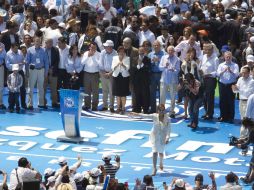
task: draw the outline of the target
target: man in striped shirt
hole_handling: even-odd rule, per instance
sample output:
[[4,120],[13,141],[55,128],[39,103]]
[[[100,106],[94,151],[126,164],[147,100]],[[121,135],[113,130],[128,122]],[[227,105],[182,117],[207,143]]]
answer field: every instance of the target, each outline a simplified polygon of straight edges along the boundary
[[102,160],[104,161],[104,165],[103,165],[106,172],[106,175],[110,175],[110,179],[115,179],[116,172],[117,172],[120,167],[120,158],[117,154],[115,157],[115,159],[116,165],[114,165],[110,163],[111,159],[111,155],[109,153],[105,153],[104,155],[103,153]]

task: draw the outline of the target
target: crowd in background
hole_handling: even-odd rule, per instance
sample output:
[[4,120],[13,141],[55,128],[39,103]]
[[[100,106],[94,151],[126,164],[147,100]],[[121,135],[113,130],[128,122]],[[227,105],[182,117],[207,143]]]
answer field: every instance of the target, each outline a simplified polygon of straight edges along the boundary
[[[175,118],[175,104],[184,101],[184,119],[191,118],[188,126],[195,130],[198,126],[199,116],[199,109],[202,104],[205,109],[204,120],[214,120],[215,88],[219,86],[219,94],[220,122],[234,122],[235,111],[235,94],[238,94],[241,119],[245,117],[254,119],[253,106],[247,104],[249,98],[254,92],[254,1],[237,0],[233,1],[229,0],[216,1],[204,0],[177,0],[173,1],[147,0],[131,0],[127,1],[119,0],[103,0],[94,6],[89,0],[75,1],[60,5],[56,5],[50,1],[44,2],[40,0],[2,0],[0,6],[0,109],[7,109],[3,102],[3,90],[6,85],[9,91],[8,106],[9,111],[19,113],[20,109],[33,110],[35,105],[42,109],[47,109],[50,105],[54,108],[59,108],[59,97],[58,92],[59,88],[79,90],[82,86],[87,95],[84,100],[83,110],[98,111],[99,97],[99,89],[101,83],[103,104],[101,111],[108,110],[113,113],[125,114],[127,96],[131,95],[131,104],[133,112],[148,114],[155,113],[157,103],[164,104],[170,99],[169,117]],[[38,102],[34,101],[33,94],[35,86],[38,91]],[[241,137],[248,137],[248,132],[241,126]],[[50,89],[51,101],[47,101],[46,94],[48,88]]]

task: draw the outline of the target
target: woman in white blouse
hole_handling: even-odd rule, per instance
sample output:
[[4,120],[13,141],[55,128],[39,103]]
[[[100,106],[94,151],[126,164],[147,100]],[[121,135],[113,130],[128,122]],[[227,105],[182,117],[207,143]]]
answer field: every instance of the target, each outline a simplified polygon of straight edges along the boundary
[[130,95],[129,86],[129,78],[130,58],[126,56],[125,51],[123,46],[119,46],[117,51],[118,53],[118,55],[113,57],[112,65],[113,75],[112,73],[113,79],[113,95],[117,97],[117,113],[119,113],[124,114],[125,110],[126,98],[126,96]]
[[81,63],[81,57],[79,51],[78,53],[78,49],[77,45],[72,45],[69,50],[69,54],[68,61],[66,65],[66,69],[69,77],[69,88],[72,89],[79,90],[80,86],[80,78],[81,78],[80,74],[83,69],[83,65]]

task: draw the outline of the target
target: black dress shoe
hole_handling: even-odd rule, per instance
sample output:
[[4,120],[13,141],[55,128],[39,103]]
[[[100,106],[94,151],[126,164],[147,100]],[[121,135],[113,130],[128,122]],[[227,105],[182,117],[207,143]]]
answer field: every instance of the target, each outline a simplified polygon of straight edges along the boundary
[[206,117],[202,119],[206,120],[213,120],[213,117],[211,116],[206,116]]
[[82,110],[87,111],[91,108],[84,106],[83,105]]
[[113,113],[115,112],[114,108],[110,108],[110,112]]
[[218,120],[220,122],[225,122],[226,121],[223,117],[219,117]]
[[53,103],[52,106],[54,108],[59,108],[61,106],[57,103]]
[[109,109],[105,107],[104,106],[101,110],[100,108],[100,111],[107,111]]
[[29,106],[28,105],[27,110],[33,110],[34,109],[33,106]]
[[38,105],[38,108],[44,109],[48,109],[48,107],[46,105],[42,106],[43,105]]
[[208,116],[205,114],[206,115],[202,115],[201,118],[204,119]]
[[92,111],[98,111],[98,109],[94,107],[93,109],[92,107]]
[[175,118],[175,114],[170,114],[169,118],[170,117],[171,118]]
[[11,114],[12,113],[14,112],[14,109],[11,109],[9,110]]
[[0,107],[0,109],[5,110],[6,108],[7,107],[3,104],[1,104]]
[[16,111],[16,113],[20,113],[20,108],[17,108]]
[[21,106],[23,110],[24,108],[26,110],[27,109],[27,105],[23,105]]

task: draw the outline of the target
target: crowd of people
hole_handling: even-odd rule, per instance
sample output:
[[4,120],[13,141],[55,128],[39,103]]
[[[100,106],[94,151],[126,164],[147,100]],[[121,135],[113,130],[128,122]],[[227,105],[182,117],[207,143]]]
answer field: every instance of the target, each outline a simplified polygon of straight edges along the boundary
[[[41,109],[47,109],[50,102],[53,108],[59,108],[59,96],[58,92],[59,88],[78,90],[82,87],[87,95],[84,99],[83,110],[98,111],[100,83],[102,89],[103,105],[100,111],[108,110],[113,113],[125,114],[126,97],[130,95],[131,99],[132,112],[148,114],[159,113],[154,115],[154,131],[158,127],[165,126],[166,133],[163,138],[164,143],[169,140],[170,126],[166,121],[168,117],[175,118],[175,104],[184,101],[184,119],[190,118],[189,128],[197,129],[199,120],[199,108],[203,105],[206,113],[200,118],[210,121],[214,119],[215,90],[218,83],[219,90],[219,102],[220,116],[217,121],[233,123],[235,116],[235,95],[239,94],[239,108],[241,119],[247,117],[253,120],[254,68],[254,0],[226,0],[220,1],[200,0],[175,0],[171,1],[155,0],[101,0],[95,5],[88,0],[77,0],[66,4],[58,5],[49,0],[44,4],[42,0],[2,0],[0,6],[0,109],[7,109],[3,102],[3,90],[6,85],[9,91],[8,109],[11,113],[15,111],[19,113],[21,109],[28,110],[33,110],[35,104]],[[153,174],[156,175],[156,167],[158,152],[160,156],[160,168],[163,168],[162,155],[164,144],[157,145],[155,139],[153,162]],[[242,139],[250,137],[250,129],[242,125],[240,135]],[[38,91],[38,102],[34,102],[33,94],[35,86]],[[164,112],[167,98],[171,101],[168,113]],[[50,88],[51,102],[46,97],[46,92]],[[63,168],[62,174],[66,172],[68,168]],[[39,177],[34,171],[30,174]],[[11,172],[14,179],[16,172]],[[27,163],[19,167],[30,165]],[[159,110],[156,109],[159,102]]]
[[[10,189],[11,190],[63,190],[102,190],[106,189],[111,190],[127,190],[131,189],[138,190],[147,190],[145,189],[155,190],[159,188],[154,185],[152,175],[145,175],[142,181],[137,178],[133,186],[129,186],[128,182],[118,182],[116,175],[120,167],[120,157],[116,155],[114,164],[110,163],[113,155],[106,153],[102,155],[103,164],[91,169],[87,171],[81,171],[82,158],[78,155],[77,162],[72,165],[69,165],[68,160],[64,157],[59,157],[58,160],[59,169],[47,168],[45,169],[43,175],[35,169],[37,168],[33,168],[31,163],[25,156],[18,159],[18,166],[11,171],[9,184],[7,178],[7,174],[3,171],[0,172],[4,177],[3,181],[0,185],[0,189],[6,190]],[[182,178],[172,178],[172,181],[163,182],[160,189],[169,190],[217,190],[217,186],[215,177],[215,173],[211,172],[208,175],[211,180],[211,184],[204,184],[204,176],[200,173],[194,176],[194,185],[191,185]],[[238,176],[233,172],[229,172],[225,177],[225,184],[220,186],[220,190],[241,190],[242,188],[239,182]]]

